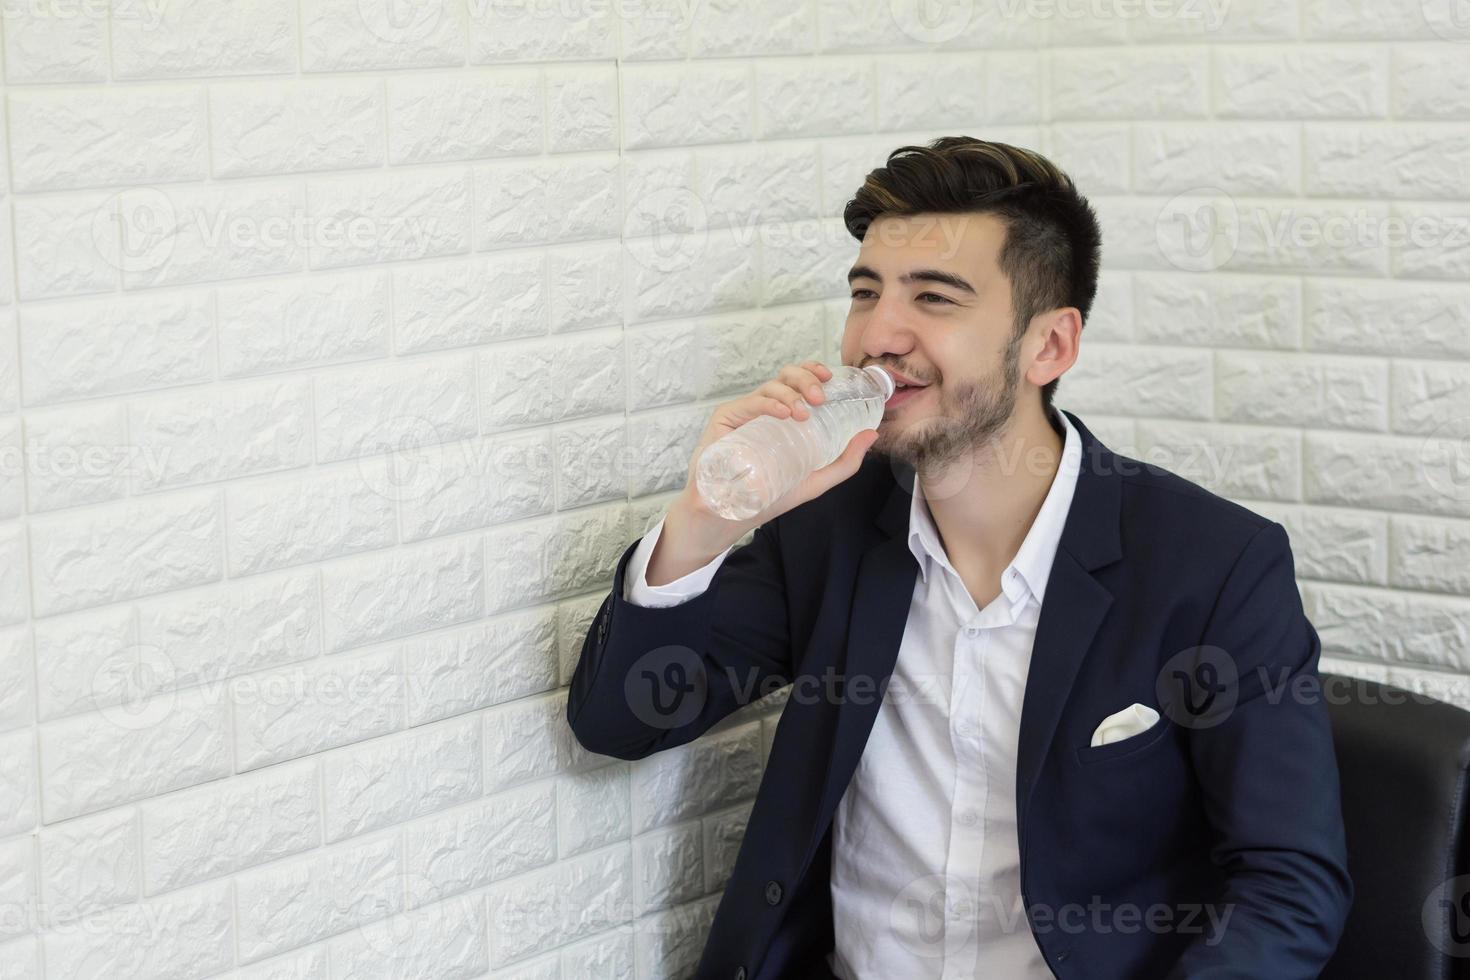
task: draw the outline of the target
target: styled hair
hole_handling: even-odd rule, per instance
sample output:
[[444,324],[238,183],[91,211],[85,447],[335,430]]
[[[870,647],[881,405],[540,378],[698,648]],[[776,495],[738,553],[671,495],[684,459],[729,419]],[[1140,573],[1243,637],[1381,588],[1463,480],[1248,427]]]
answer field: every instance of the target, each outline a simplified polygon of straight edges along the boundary
[[[1006,225],[1006,237],[998,263],[1010,282],[1015,317],[1012,348],[1036,314],[1064,307],[1078,308],[1084,324],[1096,293],[1102,238],[1094,211],[1067,174],[1039,153],[1002,143],[961,136],[945,136],[931,141],[927,146],[905,145],[888,154],[886,165],[873,169],[843,211],[847,231],[861,243],[871,223],[881,216],[927,213],[988,213],[1000,217]],[[1058,377],[1041,388],[1043,412],[1049,417]]]

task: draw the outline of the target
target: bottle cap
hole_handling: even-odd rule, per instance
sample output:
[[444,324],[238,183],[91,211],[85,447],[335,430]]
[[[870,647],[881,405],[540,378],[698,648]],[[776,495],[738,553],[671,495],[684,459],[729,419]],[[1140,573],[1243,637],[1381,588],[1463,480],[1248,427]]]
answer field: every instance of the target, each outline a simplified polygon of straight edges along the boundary
[[877,377],[884,388],[884,400],[887,401],[893,394],[896,389],[896,384],[893,378],[880,365],[870,365],[862,369]]

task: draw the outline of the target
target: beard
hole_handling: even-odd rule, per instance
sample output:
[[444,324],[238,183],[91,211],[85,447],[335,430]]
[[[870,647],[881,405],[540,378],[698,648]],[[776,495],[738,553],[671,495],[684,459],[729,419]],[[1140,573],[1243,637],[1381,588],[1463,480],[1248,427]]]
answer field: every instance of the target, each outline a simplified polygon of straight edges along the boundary
[[925,482],[939,482],[958,471],[967,472],[999,448],[999,440],[1011,422],[1019,391],[1019,354],[1023,334],[1014,331],[998,366],[987,378],[942,387],[939,414],[916,419],[903,429],[879,427],[879,437],[869,451],[888,458],[891,464],[902,464],[922,476]]

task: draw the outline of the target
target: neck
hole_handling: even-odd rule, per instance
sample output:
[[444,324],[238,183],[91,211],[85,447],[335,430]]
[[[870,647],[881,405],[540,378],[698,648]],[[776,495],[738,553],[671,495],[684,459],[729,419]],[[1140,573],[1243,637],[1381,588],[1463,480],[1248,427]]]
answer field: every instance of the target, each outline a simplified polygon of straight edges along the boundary
[[938,471],[915,474],[950,561],[959,570],[982,570],[998,573],[1014,558],[1042,506],[1058,471],[1065,440],[1050,424],[1037,402],[1024,411],[1018,406],[1005,428],[990,440]]

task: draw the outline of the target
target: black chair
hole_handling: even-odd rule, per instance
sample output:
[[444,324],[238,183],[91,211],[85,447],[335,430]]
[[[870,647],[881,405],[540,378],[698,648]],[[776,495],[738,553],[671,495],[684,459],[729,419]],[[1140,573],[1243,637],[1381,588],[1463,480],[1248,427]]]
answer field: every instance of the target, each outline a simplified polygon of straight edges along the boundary
[[1470,877],[1470,854],[1466,854],[1467,773],[1470,769],[1470,712],[1393,686],[1324,673],[1321,680],[1328,700],[1340,772],[1350,872],[1356,893],[1339,949],[1321,977],[1327,980],[1463,980],[1470,977]]

